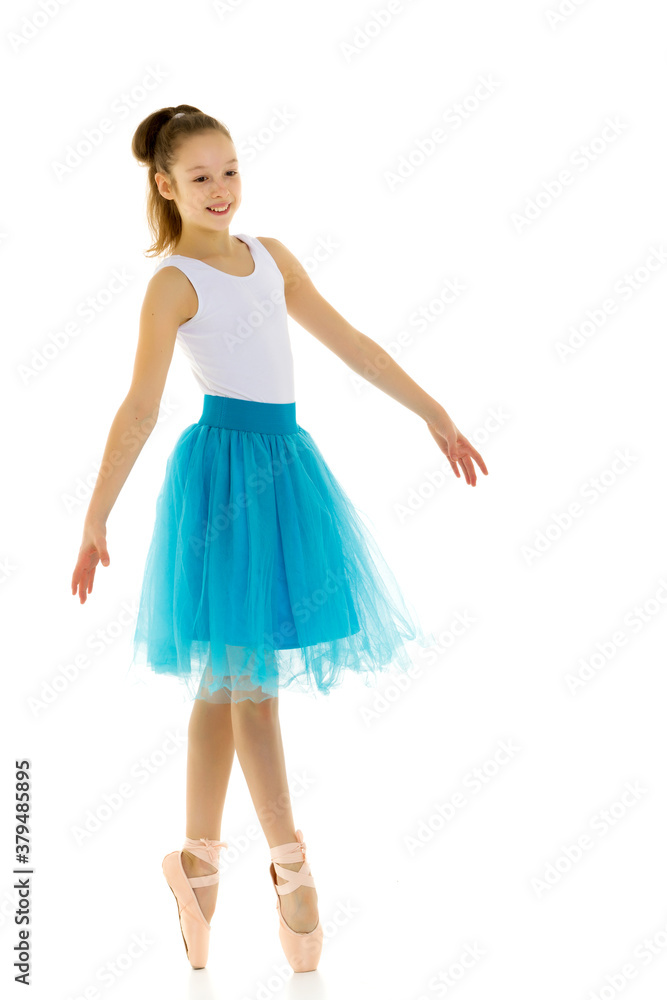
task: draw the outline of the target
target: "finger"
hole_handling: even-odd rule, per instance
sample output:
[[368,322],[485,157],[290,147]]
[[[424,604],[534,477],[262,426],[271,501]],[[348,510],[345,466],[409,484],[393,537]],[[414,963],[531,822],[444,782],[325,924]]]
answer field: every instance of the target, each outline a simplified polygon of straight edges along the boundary
[[75,595],[81,581],[82,577],[86,573],[85,559],[80,556],[73,573],[71,582],[72,594]]
[[484,461],[481,457],[482,456],[476,456],[476,460],[477,460],[481,470],[485,475],[488,475],[488,470]]
[[472,456],[474,457],[484,474],[488,475],[488,471],[485,463],[481,456],[478,452],[474,447],[470,446],[470,451]]
[[86,597],[90,592],[92,585],[92,580],[94,576],[95,568],[93,564],[92,568],[88,568],[83,575],[80,593],[82,597],[82,602],[85,603]]
[[477,477],[475,468],[472,461],[472,457],[476,456],[481,464],[480,466],[487,475],[488,473],[484,461],[474,447],[466,440],[465,443],[466,453],[463,459],[467,464],[469,470],[472,477],[472,485],[476,485]]
[[109,563],[109,556],[105,539],[103,536],[95,539],[96,550],[97,550],[96,554],[99,561],[106,567]]

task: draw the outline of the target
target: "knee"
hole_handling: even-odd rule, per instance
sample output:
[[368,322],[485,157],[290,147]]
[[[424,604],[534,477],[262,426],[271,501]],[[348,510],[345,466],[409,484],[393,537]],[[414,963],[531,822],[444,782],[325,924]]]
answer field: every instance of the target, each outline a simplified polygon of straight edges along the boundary
[[232,712],[237,718],[241,718],[263,724],[267,724],[274,720],[278,717],[278,697],[271,697],[255,703],[252,699],[246,698],[232,704]]
[[188,727],[188,736],[207,736],[211,733],[223,735],[229,722],[230,714],[230,704],[217,704],[201,699],[196,699],[191,714]]

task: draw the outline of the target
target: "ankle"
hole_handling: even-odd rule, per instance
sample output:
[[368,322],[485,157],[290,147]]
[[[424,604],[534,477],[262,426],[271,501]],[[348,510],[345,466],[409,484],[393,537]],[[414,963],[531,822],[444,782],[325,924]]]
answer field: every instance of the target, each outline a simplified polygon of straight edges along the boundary
[[[284,864],[280,863],[280,867],[294,871],[299,871],[301,868],[304,862],[299,862],[295,863]],[[276,876],[277,884],[285,884],[288,880],[283,877],[276,871]]]
[[181,851],[183,867],[187,875],[203,875],[215,873],[218,869],[213,865],[196,856],[189,853],[186,848]]

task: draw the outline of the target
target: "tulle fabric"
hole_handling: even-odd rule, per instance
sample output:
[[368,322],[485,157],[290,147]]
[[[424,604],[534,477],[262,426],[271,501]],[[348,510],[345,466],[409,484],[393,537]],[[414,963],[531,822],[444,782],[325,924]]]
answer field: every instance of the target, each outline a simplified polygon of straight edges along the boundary
[[187,698],[219,703],[275,698],[281,689],[327,694],[351,671],[371,686],[377,673],[392,664],[407,669],[413,665],[404,643],[414,640],[426,646],[433,638],[425,635],[364,520],[333,475],[311,435],[296,422],[295,404],[272,404],[205,395],[202,418],[182,431],[167,462],[165,477],[158,496],[153,534],[146,561],[134,637],[131,670],[148,667],[153,673],[176,676],[185,684]]

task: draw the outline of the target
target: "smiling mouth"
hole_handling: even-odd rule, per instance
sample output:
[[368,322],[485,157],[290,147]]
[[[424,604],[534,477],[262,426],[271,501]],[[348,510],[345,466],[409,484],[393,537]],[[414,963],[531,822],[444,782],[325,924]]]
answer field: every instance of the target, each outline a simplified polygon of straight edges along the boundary
[[207,207],[207,210],[213,214],[222,215],[227,214],[231,206],[231,203],[228,203],[226,208],[223,210],[219,209],[221,208]]

